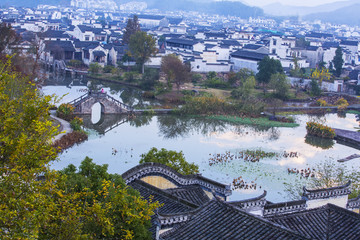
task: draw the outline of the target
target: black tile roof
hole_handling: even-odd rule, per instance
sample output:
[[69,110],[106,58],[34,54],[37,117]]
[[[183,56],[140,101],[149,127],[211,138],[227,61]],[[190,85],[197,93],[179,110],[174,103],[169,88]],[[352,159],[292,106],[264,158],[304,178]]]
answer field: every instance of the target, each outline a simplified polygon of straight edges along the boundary
[[317,51],[319,47],[317,46],[308,46],[307,45],[306,50],[311,51]]
[[94,56],[103,57],[107,55],[102,51],[93,51],[93,54]]
[[322,33],[314,32],[310,32],[312,33],[309,33],[305,35],[306,37],[317,38],[330,38],[334,36],[332,34]]
[[165,41],[168,43],[182,44],[185,45],[194,45],[198,43],[197,41],[187,39],[177,38],[173,38]]
[[244,46],[243,49],[256,50],[264,46],[261,45],[249,44],[248,44]]
[[49,30],[45,32],[38,34],[41,36],[39,37],[46,38],[70,38],[68,37],[70,36],[63,31]]
[[140,179],[146,176],[161,176],[175,184],[178,187],[197,185],[204,189],[208,191],[214,191],[214,193],[224,197],[231,195],[230,185],[226,185],[212,180],[204,177],[199,174],[189,175],[183,175],[179,173],[170,167],[162,164],[149,162],[141,164],[133,168],[122,174],[123,179],[125,180],[126,184],[128,184],[137,179]]
[[271,221],[298,232],[313,239],[324,240],[341,240],[360,239],[360,215],[356,213],[331,204],[328,204],[322,207],[301,212],[288,214],[279,216],[275,216],[268,218]]
[[234,40],[223,40],[220,42],[224,45],[235,46],[241,46],[241,45],[238,41]]
[[252,51],[241,50],[237,50],[237,51],[231,54],[232,57],[244,59],[251,60],[260,61],[266,56],[268,56],[268,54],[259,53]]
[[208,38],[214,37],[215,38],[227,38],[226,34],[222,33],[216,33],[208,32],[210,33],[205,33],[205,36]]
[[338,42],[324,42],[322,45],[322,47],[327,49],[330,48],[336,48],[340,45],[339,44]]
[[205,193],[200,186],[192,185],[188,186],[185,186],[177,188],[167,189],[165,191],[172,195],[183,199],[193,203],[199,206],[203,205],[204,204],[209,201],[210,201],[210,199]]
[[75,51],[75,49],[71,41],[45,41],[45,51],[51,51],[58,50],[59,48],[65,51]]
[[144,182],[140,180],[135,180],[128,185],[140,192],[140,195],[146,199],[149,199],[151,195],[153,201],[158,201],[164,205],[158,209],[158,212],[162,214],[171,214],[188,212],[197,208],[199,206],[192,203],[172,195],[162,190]]
[[359,42],[357,41],[343,40],[339,43],[342,45],[351,46],[358,46]]
[[87,47],[91,45],[97,45],[98,47],[99,43],[100,42],[94,41],[74,41],[74,44],[75,48],[83,48]]
[[[274,239],[279,240],[284,239],[288,240],[297,239],[309,239],[297,233],[282,226],[278,225],[266,220],[247,213],[215,198],[204,206],[192,212],[186,217],[187,221],[160,235],[161,239],[166,240],[190,240],[199,239],[203,240],[208,239],[229,239],[233,240],[242,239]],[[161,219],[161,214],[159,218]]]

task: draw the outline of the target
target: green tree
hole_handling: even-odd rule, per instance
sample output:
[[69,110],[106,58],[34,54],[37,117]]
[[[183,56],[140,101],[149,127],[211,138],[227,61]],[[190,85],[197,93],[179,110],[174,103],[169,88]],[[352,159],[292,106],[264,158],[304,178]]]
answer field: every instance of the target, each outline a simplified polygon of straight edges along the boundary
[[168,83],[175,83],[179,92],[180,86],[184,83],[189,81],[190,79],[190,71],[189,67],[182,62],[176,55],[172,54],[162,57],[161,64],[161,70],[166,74],[168,79]]
[[265,88],[267,84],[268,84],[270,80],[272,75],[276,73],[283,73],[283,69],[280,61],[278,60],[273,59],[267,56],[266,56],[259,62],[258,63],[258,73],[256,74],[256,78],[259,83],[263,85],[264,91],[265,94]]
[[156,43],[154,38],[150,35],[149,35],[145,32],[140,31],[133,34],[130,38],[129,48],[133,57],[134,57],[136,61],[142,68],[142,74],[144,74],[144,66],[146,61],[153,55],[157,52]]
[[23,77],[20,73],[14,72],[9,58],[6,63],[0,62],[0,174],[1,178],[0,193],[0,233],[1,239],[35,239],[38,235],[39,227],[47,222],[48,218],[48,207],[50,203],[44,191],[51,183],[51,174],[41,182],[37,178],[47,172],[47,164],[56,158],[56,151],[51,145],[51,139],[57,134],[57,129],[53,127],[48,113],[51,100],[50,96],[41,96],[33,84],[29,83],[29,79]]
[[278,73],[271,75],[270,85],[271,87],[274,91],[275,96],[283,100],[287,98],[289,93],[290,88],[290,84],[288,79],[285,74]]
[[315,96],[319,96],[321,93],[321,89],[317,80],[316,79],[312,79],[310,83],[310,91],[311,95]]
[[159,151],[157,148],[153,147],[154,148],[150,149],[148,153],[144,154],[141,155],[141,158],[140,163],[152,162],[159,163],[166,165],[172,168],[178,172],[185,175],[194,174],[195,174],[199,172],[198,166],[193,163],[188,163],[185,159],[183,154],[182,151],[178,152],[169,150],[169,151],[163,148]]
[[52,96],[43,96],[29,80],[13,70],[10,60],[6,64],[0,62],[0,172],[1,179],[0,190],[0,239],[151,239],[147,230],[149,226],[150,218],[155,208],[159,207],[159,203],[150,203],[141,198],[135,191],[127,187],[119,176],[113,176],[106,173],[107,167],[94,165],[88,158],[81,167],[81,171],[78,178],[75,167],[69,167],[66,173],[59,174],[58,172],[49,170],[49,163],[57,158],[57,150],[52,145],[52,139],[58,132],[57,128],[53,127],[49,114],[49,110],[52,100]]
[[93,74],[96,74],[100,72],[102,68],[103,67],[99,64],[95,62],[96,63],[90,63],[89,67],[89,71]]
[[233,90],[231,93],[232,97],[238,99],[242,99],[244,100],[249,98],[253,92],[256,84],[256,81],[254,76],[250,76],[244,80],[238,89]]
[[[95,238],[106,239],[151,239],[151,235],[148,229],[150,228],[150,217],[154,214],[154,210],[160,206],[158,202],[153,203],[143,199],[138,192],[131,188],[127,187],[121,176],[117,174],[110,174],[107,172],[108,168],[108,164],[98,165],[93,162],[91,158],[86,157],[82,162],[78,170],[74,165],[70,165],[60,172],[66,178],[63,186],[64,194],[68,194],[79,195],[77,201],[81,202],[86,208],[84,209],[82,222],[77,223],[82,230],[82,233]],[[91,216],[98,213],[99,217]],[[60,226],[55,224],[55,228]]]
[[139,22],[138,17],[137,15],[134,15],[132,19],[130,18],[128,19],[127,24],[124,31],[123,39],[123,43],[128,44],[130,43],[130,39],[133,34],[140,31],[140,26]]
[[342,48],[340,47],[338,47],[335,52],[335,55],[332,62],[335,69],[335,74],[338,78],[341,75],[342,69],[344,63],[343,56]]
[[230,71],[228,81],[230,85],[236,85],[240,86],[247,78],[254,75],[253,71],[247,68],[241,68],[237,73],[231,72]]

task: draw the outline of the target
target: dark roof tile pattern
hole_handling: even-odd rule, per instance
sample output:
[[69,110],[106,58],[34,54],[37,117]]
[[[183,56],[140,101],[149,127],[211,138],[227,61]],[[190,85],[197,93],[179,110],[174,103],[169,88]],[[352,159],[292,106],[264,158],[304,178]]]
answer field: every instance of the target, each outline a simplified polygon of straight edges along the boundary
[[206,202],[210,201],[209,197],[207,196],[200,186],[185,186],[178,188],[166,189],[165,191],[173,195],[174,196],[178,197],[193,203],[200,206],[201,205],[205,204]]
[[358,46],[359,42],[357,41],[343,40],[339,43],[342,45],[351,46]]
[[232,57],[246,59],[251,60],[260,61],[266,56],[268,56],[268,54],[259,53],[252,51],[239,50],[231,54]]
[[144,182],[140,180],[136,180],[128,184],[128,185],[137,190],[141,193],[139,194],[146,199],[149,199],[151,195],[152,197],[153,195],[153,201],[158,201],[164,205],[158,209],[158,212],[162,214],[179,213],[187,212],[193,210],[199,206],[194,204],[193,204],[182,199],[176,197],[164,191]]
[[313,239],[324,240],[351,240],[360,239],[360,215],[356,213],[331,204],[328,204],[322,207],[305,211],[267,218],[271,221],[298,232]]
[[288,240],[303,239],[308,239],[308,238],[274,223],[239,210],[215,198],[204,206],[192,212],[193,216],[190,216],[188,221],[180,225],[176,226],[172,229],[162,234],[160,237],[165,240],[188,240],[199,239],[203,240],[208,239],[230,239],[234,240],[247,239],[254,239],[258,240],[263,239],[275,239],[279,240],[284,239]]
[[75,51],[75,49],[71,41],[45,41],[45,51],[52,51],[56,50],[61,49],[64,51],[71,51],[69,52]]

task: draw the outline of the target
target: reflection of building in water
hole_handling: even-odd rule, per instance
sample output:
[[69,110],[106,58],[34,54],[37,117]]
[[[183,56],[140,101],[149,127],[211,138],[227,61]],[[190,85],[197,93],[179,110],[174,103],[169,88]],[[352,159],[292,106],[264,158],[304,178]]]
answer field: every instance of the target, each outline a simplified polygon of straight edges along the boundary
[[360,197],[348,200],[350,182],[342,186],[324,189],[312,190],[304,188],[303,199],[298,201],[292,201],[280,203],[272,203],[266,200],[266,190],[260,197],[234,202],[227,202],[226,198],[231,194],[230,186],[216,182],[198,175],[182,175],[167,166],[155,163],[144,163],[129,170],[122,175],[127,184],[139,191],[144,198],[153,197],[153,201],[158,201],[164,205],[158,209],[158,213],[152,217],[153,226],[151,230],[155,239],[167,240],[200,239],[360,239],[360,215],[352,211],[360,208]]

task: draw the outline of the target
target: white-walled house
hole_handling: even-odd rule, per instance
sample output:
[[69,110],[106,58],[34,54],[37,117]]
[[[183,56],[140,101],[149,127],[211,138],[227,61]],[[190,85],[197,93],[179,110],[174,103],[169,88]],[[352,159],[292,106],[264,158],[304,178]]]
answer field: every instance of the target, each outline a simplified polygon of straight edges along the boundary
[[252,51],[240,50],[237,51],[231,54],[231,58],[230,61],[233,65],[233,69],[232,70],[236,72],[243,68],[247,68],[251,70],[256,73],[258,72],[258,62],[262,60],[265,56],[269,56],[269,54],[260,53]]

